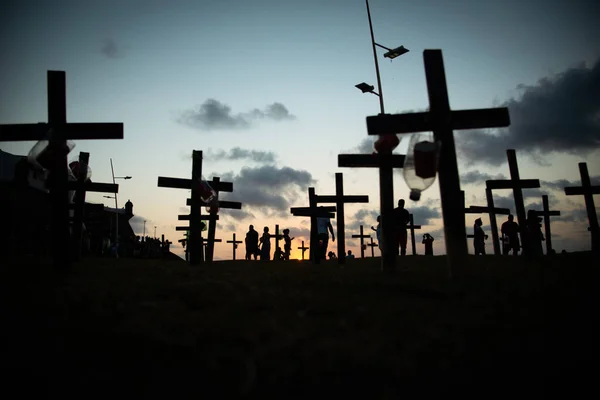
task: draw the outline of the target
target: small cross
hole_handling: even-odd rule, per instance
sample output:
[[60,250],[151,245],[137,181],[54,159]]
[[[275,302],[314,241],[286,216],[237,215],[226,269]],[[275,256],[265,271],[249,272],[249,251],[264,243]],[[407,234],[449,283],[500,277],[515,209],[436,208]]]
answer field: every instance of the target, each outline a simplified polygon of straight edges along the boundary
[[577,195],[583,195],[585,202],[588,217],[589,225],[588,229],[591,233],[592,251],[596,253],[600,253],[600,229],[596,212],[593,195],[596,194],[600,194],[600,185],[592,186],[587,167],[586,162],[580,162],[579,167],[582,185],[578,187],[566,187],[564,188],[566,196]]
[[370,198],[366,195],[344,195],[343,182],[343,173],[335,173],[336,183],[336,195],[317,195],[316,200],[317,204],[324,203],[336,203],[336,208],[337,218],[336,216],[337,230],[338,264],[345,264],[345,258],[345,218],[344,205],[347,203],[368,203]]
[[370,243],[367,244],[367,246],[371,247],[371,253],[373,258],[374,256],[374,248],[379,246],[378,245],[377,243],[374,243],[374,241],[372,237],[370,237]]
[[301,241],[302,245],[303,246],[299,246],[298,249],[300,249],[302,252],[302,260],[304,260],[304,255],[305,251],[309,249],[309,247],[305,247],[304,242],[303,240],[302,243]]
[[240,244],[243,242],[241,241],[237,241],[236,238],[236,233],[233,233],[233,238],[232,240],[228,240],[227,243],[231,243],[233,248],[233,259],[235,262],[236,258],[236,250],[238,246],[238,244]]
[[363,225],[360,225],[360,234],[357,235],[355,234],[352,235],[352,238],[359,238],[360,240],[361,258],[364,258],[364,254],[365,250],[366,247],[364,243],[364,239],[370,238],[370,235],[365,235],[363,231]]
[[520,179],[520,177],[515,149],[506,150],[511,178],[506,180],[486,180],[486,188],[493,189],[512,189],[519,228],[523,251],[525,254],[529,254],[529,242],[528,235],[524,234],[527,228],[525,207],[524,204],[522,189],[535,188],[539,188],[540,184],[539,179]]
[[559,216],[561,215],[560,211],[549,210],[549,202],[548,195],[542,195],[543,211],[535,211],[536,216],[544,218],[545,238],[546,248],[546,254],[551,256],[552,252],[552,242],[550,224],[550,216]]
[[408,227],[409,227],[411,234],[411,235],[412,254],[416,256],[416,251],[415,230],[419,230],[422,228],[421,225],[415,225],[414,222],[413,214],[409,214],[409,223]]
[[[483,214],[487,213],[489,217],[491,229],[493,246],[494,250],[494,254],[501,255],[501,251],[499,242],[499,238],[497,224],[496,215],[510,215],[510,210],[506,208],[498,208],[494,207],[492,193],[490,188],[486,188],[486,195],[488,206],[470,206],[469,208],[465,208],[465,214]],[[464,192],[462,192],[463,200],[464,198]]]
[[435,141],[440,142],[440,149],[438,173],[447,253],[449,264],[449,273],[452,277],[452,271],[453,259],[458,265],[467,255],[466,230],[465,225],[464,206],[460,201],[460,185],[453,132],[453,130],[501,127],[507,127],[510,123],[508,109],[504,108],[452,111],[450,108],[443,59],[441,50],[425,50],[423,54],[429,99],[430,111],[418,113],[392,115],[388,114],[367,117],[367,129],[369,135],[379,135],[433,131]]

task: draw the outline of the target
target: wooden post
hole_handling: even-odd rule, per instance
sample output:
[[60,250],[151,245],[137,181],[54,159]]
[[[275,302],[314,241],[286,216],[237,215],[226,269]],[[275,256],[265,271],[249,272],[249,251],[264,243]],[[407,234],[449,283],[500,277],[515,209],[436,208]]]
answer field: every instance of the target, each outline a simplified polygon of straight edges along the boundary
[[[487,202],[488,206],[472,206],[464,208],[465,214],[483,214],[487,213],[489,215],[491,234],[492,232],[492,239],[494,251],[494,255],[501,255],[501,249],[500,249],[498,232],[496,219],[496,215],[510,215],[510,210],[506,208],[498,208],[494,207],[493,199],[491,189],[486,188],[486,194]],[[464,191],[461,191],[463,200],[464,202]]]
[[544,221],[545,235],[546,250],[546,254],[548,255],[552,254],[552,242],[550,224],[550,216],[560,216],[560,211],[551,211],[549,208],[549,201],[547,195],[542,195],[542,199],[543,209],[542,211],[535,211],[536,216],[543,217]]
[[236,258],[236,250],[238,246],[237,245],[242,243],[242,241],[237,241],[236,238],[236,233],[233,233],[233,239],[228,241],[227,242],[227,243],[231,243],[233,248],[233,259],[235,262]]
[[418,254],[416,252],[415,230],[418,230],[422,228],[421,225],[414,225],[414,223],[413,214],[409,214],[410,216],[409,223],[409,227],[411,235],[412,253],[414,255]]
[[320,264],[320,259],[318,255],[318,243],[317,220],[318,217],[333,218],[335,217],[336,206],[329,206],[325,207],[323,206],[317,207],[316,200],[315,190],[312,186],[308,188],[309,196],[309,207],[301,207],[291,208],[290,211],[293,216],[307,217],[311,217],[310,232],[310,250],[309,248],[310,259],[316,264]]
[[507,149],[507,156],[511,178],[507,180],[486,180],[486,188],[493,189],[512,189],[513,193],[522,246],[523,254],[530,255],[530,250],[527,232],[526,214],[523,197],[522,189],[529,188],[540,188],[540,183],[538,179],[520,179],[515,149]]
[[116,139],[123,139],[123,123],[67,123],[66,84],[66,75],[64,71],[47,71],[48,123],[26,124],[12,124],[0,125],[0,142],[13,141],[37,141],[48,138],[49,142],[47,150],[52,153],[52,158],[49,162],[49,194],[52,211],[52,255],[55,269],[66,270],[70,269],[73,243],[71,240],[69,230],[68,169],[67,156],[69,151],[66,140]]
[[395,240],[393,218],[394,201],[393,196],[393,183],[382,184],[382,182],[391,181],[391,171],[395,168],[403,168],[405,156],[396,154],[340,154],[338,157],[338,167],[363,168],[378,168],[380,181],[380,217],[381,241],[383,242],[381,266],[383,270],[390,270],[395,268],[396,262]]
[[363,231],[363,225],[360,225],[360,234],[358,235],[354,234],[353,233],[352,238],[358,238],[360,239],[361,257],[362,258],[364,258],[364,253],[365,249],[364,240],[366,238],[370,238],[370,235],[365,235]]
[[304,254],[307,249],[309,249],[309,247],[305,247],[304,242],[303,240],[302,243],[301,241],[302,245],[303,246],[299,246],[298,249],[300,249],[302,252],[302,260],[304,260]]
[[373,258],[374,256],[374,248],[379,246],[377,245],[379,244],[375,244],[372,237],[370,237],[370,243],[366,245],[370,247],[371,247],[371,252]]
[[600,228],[596,212],[593,195],[596,194],[600,194],[600,185],[592,186],[587,167],[585,162],[579,163],[579,168],[582,185],[578,187],[566,187],[564,188],[566,196],[577,195],[583,195],[585,202],[589,224],[588,232],[589,230],[591,234],[591,245],[593,253],[600,253]]
[[449,276],[452,277],[452,266],[460,264],[468,254],[467,249],[464,212],[463,205],[460,201],[460,184],[453,133],[453,130],[482,128],[503,127],[508,126],[510,122],[507,108],[451,111],[449,103],[443,59],[441,50],[425,50],[423,54],[429,99],[430,111],[418,113],[393,115],[388,114],[367,117],[368,135],[376,135],[421,132],[433,131],[434,138],[440,145],[440,151],[438,167],[439,183],[449,271]]
[[330,203],[336,203],[337,244],[338,254],[338,264],[345,264],[345,255],[346,251],[345,246],[345,216],[344,207],[346,203],[368,203],[369,199],[367,195],[347,196],[344,195],[343,182],[343,173],[335,173],[336,183],[336,195],[317,195],[317,204]]

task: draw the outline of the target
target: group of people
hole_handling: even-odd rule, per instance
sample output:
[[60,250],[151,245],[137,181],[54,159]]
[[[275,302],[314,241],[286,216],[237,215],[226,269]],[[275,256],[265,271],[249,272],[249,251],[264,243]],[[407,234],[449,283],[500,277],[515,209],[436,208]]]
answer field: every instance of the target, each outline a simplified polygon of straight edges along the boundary
[[[271,260],[271,243],[270,239],[278,235],[270,235],[268,227],[264,227],[262,236],[259,237],[259,233],[255,230],[253,225],[249,225],[249,230],[246,235],[245,240],[246,254],[245,259],[250,261],[253,257],[256,261],[259,256],[261,261],[267,261]],[[295,237],[290,237],[290,233],[289,229],[283,229],[283,235],[279,235],[278,239],[284,239],[284,247],[283,252],[279,246],[274,249],[273,257],[274,260],[289,260],[291,252],[291,242]]]
[[[512,255],[518,255],[521,250],[525,253],[531,256],[539,256],[543,254],[542,242],[545,238],[541,230],[541,218],[536,214],[535,210],[528,210],[527,216],[524,229],[520,229],[518,223],[514,221],[514,215],[508,215],[507,220],[501,225],[502,247],[502,255],[509,255],[512,251]],[[489,239],[482,229],[482,220],[479,218],[475,220],[473,240],[475,255],[485,255],[485,240]],[[526,243],[521,243],[520,236],[524,237]],[[523,248],[524,244],[528,247]]]

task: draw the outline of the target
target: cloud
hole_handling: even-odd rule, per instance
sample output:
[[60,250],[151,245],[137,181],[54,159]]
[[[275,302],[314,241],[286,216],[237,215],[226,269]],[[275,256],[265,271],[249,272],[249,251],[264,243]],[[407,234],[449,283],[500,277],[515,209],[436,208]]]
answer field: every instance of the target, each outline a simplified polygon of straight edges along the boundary
[[431,223],[430,219],[441,218],[440,209],[426,206],[420,206],[416,207],[407,208],[409,212],[413,214],[413,220],[416,225],[428,225]]
[[277,102],[266,106],[263,110],[255,109],[249,112],[234,114],[229,106],[211,98],[207,100],[195,109],[185,110],[176,121],[190,127],[202,130],[224,130],[231,129],[236,130],[253,128],[255,120],[264,119],[279,121],[292,120],[297,118],[289,112],[285,105]]
[[238,201],[242,202],[242,211],[247,213],[254,212],[260,212],[268,216],[286,217],[290,216],[289,209],[293,206],[306,206],[308,201],[307,190],[308,186],[316,183],[311,174],[304,170],[298,170],[288,167],[279,168],[272,165],[266,165],[254,168],[248,167],[242,168],[239,173],[228,172],[221,174],[211,174],[215,176],[220,176],[222,181],[229,181],[233,183],[233,193],[227,195],[227,200]]
[[[277,157],[275,153],[270,151],[253,150],[249,149],[243,149],[239,147],[234,147],[228,151],[222,150],[214,151],[209,148],[207,152],[203,153],[203,159],[210,161],[219,161],[226,160],[230,161],[243,160],[249,160],[254,162],[267,164],[271,163],[275,163]],[[191,159],[191,153],[188,158]]]
[[548,153],[563,153],[584,156],[600,148],[600,72],[600,58],[591,67],[581,64],[554,76],[541,79],[533,86],[520,85],[516,88],[521,92],[520,98],[513,98],[501,104],[509,109],[511,121],[510,127],[489,132],[477,130],[457,135],[457,146],[462,157],[492,165],[500,165],[506,162],[505,149],[512,148],[530,155],[539,162],[547,157]]
[[105,56],[109,58],[114,59],[122,58],[124,55],[123,51],[118,45],[114,39],[110,38],[106,38],[103,42],[100,52]]
[[486,180],[490,180],[507,179],[505,175],[499,173],[495,175],[479,172],[481,171],[470,171],[460,175],[460,179],[461,185],[474,184],[480,184],[485,183]]
[[363,225],[364,234],[375,233],[371,230],[371,226],[377,226],[377,218],[379,215],[379,210],[360,209],[346,222],[345,227],[348,236],[359,233],[360,225]]

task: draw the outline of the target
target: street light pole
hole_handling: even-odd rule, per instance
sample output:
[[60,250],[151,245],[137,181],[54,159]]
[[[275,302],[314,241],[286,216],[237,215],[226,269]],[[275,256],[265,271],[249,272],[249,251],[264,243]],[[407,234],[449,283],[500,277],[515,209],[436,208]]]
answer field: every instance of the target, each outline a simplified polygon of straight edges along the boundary
[[144,220],[143,235],[143,237],[145,237],[146,227],[146,222],[148,221]]
[[156,239],[156,228],[158,227],[154,226],[154,239]]
[[[118,213],[119,215],[118,204],[117,192],[114,193],[115,203],[115,216],[116,214],[115,221],[116,219],[115,236],[116,256],[118,259],[119,247],[119,227],[118,229],[119,224]],[[111,170],[113,184],[115,184],[115,179],[112,158],[110,158]]]
[[366,0],[366,5],[369,23],[371,39],[372,43],[372,48],[376,73],[378,88],[378,94],[380,106],[380,113],[384,115],[384,104],[381,81],[378,63],[376,48],[376,44],[374,36],[369,4],[368,0]]

